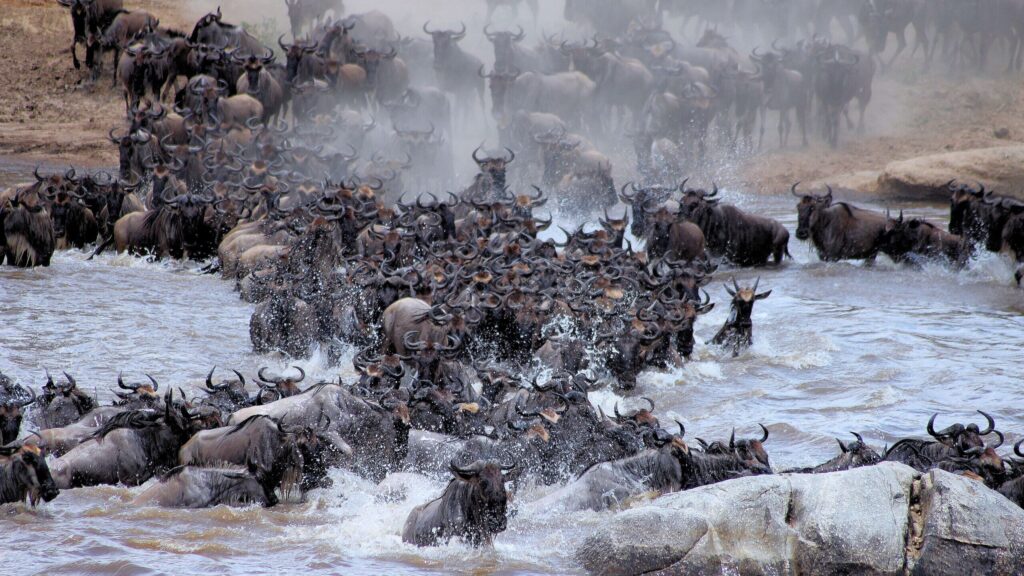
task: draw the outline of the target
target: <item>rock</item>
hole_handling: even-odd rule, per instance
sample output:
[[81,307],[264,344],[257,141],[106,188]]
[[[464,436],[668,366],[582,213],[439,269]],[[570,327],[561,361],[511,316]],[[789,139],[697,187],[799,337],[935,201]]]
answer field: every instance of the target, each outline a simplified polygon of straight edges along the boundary
[[891,197],[930,201],[948,201],[949,195],[946,185],[948,181],[955,179],[972,183],[978,180],[998,193],[1024,198],[1024,145],[997,147],[959,151],[927,156],[890,163],[878,178],[878,188],[881,193]]
[[845,198],[866,197],[874,197],[879,195],[879,178],[882,173],[878,171],[866,170],[837,175],[814,181],[801,185],[800,190],[805,190],[817,193],[825,190],[827,184],[832,187],[837,197]]
[[993,134],[996,138],[1001,139],[1008,139],[1010,136],[1010,130],[1006,127],[1002,127],[995,130]]
[[615,515],[584,543],[575,556],[590,573],[614,575],[666,570],[666,574],[728,573],[733,574],[901,574],[905,565],[905,542],[908,529],[910,497],[916,471],[901,464],[888,463],[835,474],[762,476],[743,478],[661,497],[650,504]]
[[789,480],[782,476],[756,476],[727,482],[662,497],[645,506],[617,514],[586,540],[576,555],[580,563],[592,574],[613,575],[643,573],[670,568],[681,573],[694,572],[752,574],[773,570],[782,573],[791,572],[788,566],[794,534],[786,522],[790,491]]
[[987,488],[979,482],[939,470],[933,470],[921,478],[920,500],[922,520],[920,549],[911,552],[912,575],[1015,575],[1024,573],[1024,511],[1000,494]]
[[906,554],[905,544],[909,526],[908,510],[911,499],[911,488],[918,472],[906,466],[886,462],[882,465],[860,468],[842,473],[815,475],[794,475],[789,479],[793,488],[791,523],[801,536],[796,551],[796,562],[802,574],[903,574]]

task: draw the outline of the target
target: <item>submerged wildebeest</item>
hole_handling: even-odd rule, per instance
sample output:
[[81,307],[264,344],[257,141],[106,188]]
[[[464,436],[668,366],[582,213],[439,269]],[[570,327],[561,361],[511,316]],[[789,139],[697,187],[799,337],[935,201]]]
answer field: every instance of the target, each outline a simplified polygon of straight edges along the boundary
[[75,422],[98,406],[95,399],[79,388],[75,379],[65,371],[66,384],[55,383],[47,372],[47,381],[42,390],[39,407],[40,411],[37,417],[37,424],[42,428],[58,428],[66,426]]
[[765,299],[771,294],[772,290],[762,293],[757,293],[760,278],[757,279],[752,287],[740,287],[733,277],[733,287],[725,286],[726,290],[732,298],[730,314],[724,325],[711,341],[717,345],[731,346],[733,357],[738,356],[741,350],[748,347],[752,344],[752,309],[755,301]]
[[59,496],[59,490],[55,484],[41,450],[36,446],[22,445],[0,447],[0,504],[25,501],[27,498],[33,507],[41,499],[48,502]]
[[191,466],[179,466],[164,474],[158,482],[147,489],[133,500],[134,505],[146,505],[151,504],[164,507],[183,508],[205,508],[220,505],[245,505],[256,503],[271,507],[278,503],[278,499],[274,493],[274,482],[254,464],[250,463],[246,468],[207,468]]
[[491,462],[477,461],[466,467],[461,467],[452,462],[450,467],[454,477],[439,498],[414,508],[405,523],[402,536],[403,541],[420,546],[429,546],[445,543],[454,538],[460,538],[475,546],[491,542],[494,536],[506,530],[508,497],[505,486],[505,474],[514,470],[515,465],[502,465]]
[[901,462],[921,471],[927,471],[948,459],[983,453],[987,449],[983,437],[996,431],[994,420],[990,415],[979,410],[978,413],[985,417],[987,424],[985,430],[973,423],[966,425],[956,423],[936,432],[934,423],[938,415],[934,415],[929,419],[926,429],[929,435],[933,437],[934,441],[907,438],[902,439],[889,448],[883,457],[884,460]]
[[58,487],[65,488],[111,484],[139,485],[153,476],[176,465],[178,450],[197,430],[197,424],[183,403],[173,401],[173,390],[169,390],[164,399],[164,412],[147,409],[122,412],[109,420],[94,433],[93,437],[72,449],[53,463],[53,475]]
[[[22,410],[36,402],[37,398],[35,393],[30,387],[27,392],[7,395],[0,399],[0,444],[6,445],[17,440],[24,415]],[[16,391],[21,392],[18,387]]]
[[824,473],[842,471],[875,464],[881,461],[882,457],[864,441],[861,435],[855,432],[850,433],[857,439],[853,442],[844,444],[842,440],[836,439],[840,449],[840,454],[826,462],[813,467],[789,470],[785,472],[813,473]]

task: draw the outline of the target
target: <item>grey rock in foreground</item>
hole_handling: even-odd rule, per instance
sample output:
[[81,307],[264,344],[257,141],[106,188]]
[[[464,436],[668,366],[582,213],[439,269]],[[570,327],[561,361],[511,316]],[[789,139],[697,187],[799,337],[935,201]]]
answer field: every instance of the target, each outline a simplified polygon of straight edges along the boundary
[[576,558],[590,573],[607,575],[653,573],[693,575],[716,574],[822,574],[892,575],[899,574],[1024,574],[1024,512],[997,493],[971,480],[939,471],[922,476],[902,464],[885,464],[834,474],[764,476],[744,478],[662,497],[644,506],[616,514],[578,549]]

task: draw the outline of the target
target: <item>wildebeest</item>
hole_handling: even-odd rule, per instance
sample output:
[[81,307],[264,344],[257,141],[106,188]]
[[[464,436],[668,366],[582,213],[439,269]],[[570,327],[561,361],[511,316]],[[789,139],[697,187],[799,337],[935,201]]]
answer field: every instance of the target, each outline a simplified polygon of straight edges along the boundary
[[123,9],[123,0],[58,0],[59,4],[70,9],[73,26],[73,37],[70,50],[73,58],[73,64],[76,69],[80,68],[76,47],[79,42],[85,43],[89,34],[99,36],[112,21]]
[[205,15],[197,21],[189,37],[189,41],[195,44],[204,44],[222,47],[233,47],[242,53],[255,54],[264,52],[265,48],[261,42],[241,27],[223,22],[219,5],[217,10]]
[[585,510],[601,510],[629,505],[630,500],[649,495],[661,495],[682,490],[688,481],[684,476],[689,471],[687,464],[691,453],[681,434],[676,436],[657,428],[652,435],[657,448],[648,449],[634,456],[616,461],[598,463],[584,471],[572,483],[529,506],[545,510],[555,509],[564,511]]
[[259,56],[252,54],[245,58],[233,56],[243,68],[243,73],[237,80],[236,89],[239,94],[248,94],[259,101],[263,109],[262,121],[269,124],[280,112],[285,100],[284,91],[280,83],[267,68],[275,59],[273,52],[268,48],[265,55]]
[[[302,483],[306,489],[316,485],[320,478],[311,479],[307,485],[304,481],[304,468],[306,464],[300,445],[303,430],[292,432],[285,431],[278,422],[268,416],[254,415],[237,424],[198,432],[178,452],[178,462],[183,465],[204,466],[215,466],[224,464],[245,465],[256,470],[273,491],[284,483],[284,490]],[[319,454],[309,454],[310,457],[319,457]]]
[[760,56],[755,50],[749,58],[759,67],[759,73],[755,78],[762,81],[764,86],[764,99],[762,107],[759,148],[763,145],[766,121],[766,110],[777,110],[779,114],[778,132],[780,148],[787,145],[791,127],[790,110],[794,110],[797,122],[801,132],[803,146],[807,147],[806,120],[809,104],[808,80],[800,72],[784,67],[779,55],[772,52]]
[[8,265],[20,267],[49,266],[55,247],[56,239],[51,219],[48,213],[39,187],[34,187],[14,192],[13,197],[0,205],[0,223],[3,227],[2,238],[6,244],[2,247]]
[[210,468],[190,466],[181,466],[174,468],[162,476],[157,483],[151,486],[133,499],[133,505],[153,505],[172,508],[205,508],[220,505],[245,505],[256,503],[271,507],[278,503],[278,499],[274,493],[274,487],[253,464],[246,468]]
[[921,471],[927,471],[946,460],[984,452],[987,448],[983,437],[996,431],[994,419],[989,415],[979,410],[978,413],[985,417],[987,424],[985,430],[973,423],[966,425],[956,423],[936,432],[934,423],[938,415],[934,414],[929,420],[926,429],[929,435],[933,437],[934,441],[911,439],[902,439],[889,448],[883,456],[883,460],[901,462]]
[[784,256],[788,255],[789,232],[782,224],[772,219],[746,213],[733,205],[719,204],[720,199],[716,198],[718,191],[717,186],[710,193],[700,190],[686,190],[680,205],[681,215],[700,227],[706,240],[708,253],[722,257],[735,264],[742,266],[764,266],[771,257],[776,265],[780,264]]
[[740,350],[750,346],[752,342],[752,309],[755,301],[767,298],[772,291],[757,293],[760,278],[758,278],[752,287],[740,287],[733,277],[733,287],[725,286],[726,290],[732,298],[730,314],[723,326],[711,341],[715,344],[732,348],[732,353],[734,357],[738,356]]
[[47,373],[47,381],[42,390],[39,415],[37,417],[37,423],[39,427],[44,429],[64,427],[77,421],[83,416],[98,406],[97,401],[79,388],[76,381],[72,376],[65,372],[66,383],[58,384]]
[[52,470],[57,487],[68,488],[106,484],[122,484],[133,486],[141,484],[157,473],[176,465],[178,450],[196,430],[196,426],[184,404],[173,402],[173,389],[164,398],[164,412],[149,410],[132,410],[120,413],[109,420],[89,439],[54,461]]
[[27,397],[21,396],[7,396],[0,399],[0,443],[4,445],[15,441],[19,435],[21,425],[24,415],[22,410],[36,402],[37,398],[35,393],[30,387],[27,392]]
[[597,85],[584,74],[579,72],[565,72],[547,75],[533,72],[520,73],[516,68],[509,71],[496,71],[484,76],[482,64],[478,73],[484,78],[488,78],[492,95],[492,114],[496,119],[505,120],[518,112],[551,113],[575,126],[581,126],[584,116],[590,105]]
[[825,473],[842,471],[875,464],[881,461],[881,456],[864,441],[861,435],[855,432],[850,432],[857,440],[846,444],[837,438],[836,440],[840,448],[840,454],[828,461],[817,466],[787,471],[788,472],[811,473]]
[[285,0],[293,39],[298,40],[304,28],[311,25],[320,18],[326,18],[327,11],[333,11],[336,16],[341,16],[345,9],[343,0]]
[[821,116],[825,123],[825,136],[832,148],[838,147],[840,119],[840,114],[845,114],[849,125],[848,109],[853,99],[857,99],[859,110],[858,132],[863,134],[865,112],[872,96],[872,85],[875,72],[875,64],[872,59],[846,47],[830,46],[823,53],[817,53],[817,68],[814,79],[815,91],[821,106]]
[[919,259],[924,260],[942,259],[954,266],[963,266],[970,253],[969,247],[961,236],[946,232],[928,221],[918,218],[905,219],[901,210],[897,219],[888,219],[881,243],[881,251],[895,261],[900,262]]
[[29,501],[33,506],[41,499],[47,502],[51,501],[59,495],[59,491],[51,475],[44,456],[38,446],[24,445],[0,447],[0,504]]
[[434,67],[441,88],[455,95],[459,106],[468,115],[475,92],[479,99],[480,109],[485,110],[485,82],[477,75],[483,64],[481,60],[459,47],[458,43],[465,37],[466,29],[463,23],[460,31],[446,30],[429,30],[429,21],[423,25],[423,31],[432,37],[434,46]]
[[906,28],[912,25],[915,32],[915,45],[913,53],[921,46],[926,57],[929,55],[928,22],[928,0],[864,0],[857,16],[873,57],[881,59],[881,55],[885,50],[889,34],[896,34],[898,47],[885,67],[891,67],[896,58],[905,50],[907,44],[905,34]]
[[450,467],[454,477],[439,498],[415,508],[410,514],[403,529],[402,538],[404,542],[422,546],[431,546],[446,542],[454,538],[460,538],[475,546],[492,542],[493,537],[506,529],[508,497],[505,486],[505,474],[514,470],[515,465],[505,465],[479,460],[463,468],[452,461]]
[[796,237],[801,240],[811,240],[821,261],[836,261],[846,259],[865,259],[872,262],[879,252],[887,221],[884,215],[854,207],[844,202],[833,203],[833,193],[829,186],[827,195],[799,194],[795,191],[799,183],[795,183],[791,189],[792,194],[800,199],[798,206],[798,226]]

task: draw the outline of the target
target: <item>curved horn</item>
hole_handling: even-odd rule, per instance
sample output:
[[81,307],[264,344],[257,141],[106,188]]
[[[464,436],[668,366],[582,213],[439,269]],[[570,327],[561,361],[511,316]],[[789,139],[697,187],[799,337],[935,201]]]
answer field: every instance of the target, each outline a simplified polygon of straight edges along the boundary
[[994,419],[988,414],[980,410],[976,411],[987,419],[988,427],[984,430],[978,433],[983,436],[992,433],[995,427]]
[[763,437],[758,441],[762,442],[766,442],[769,437],[769,432],[768,430],[763,424],[759,423],[759,425],[761,428],[763,432]]

